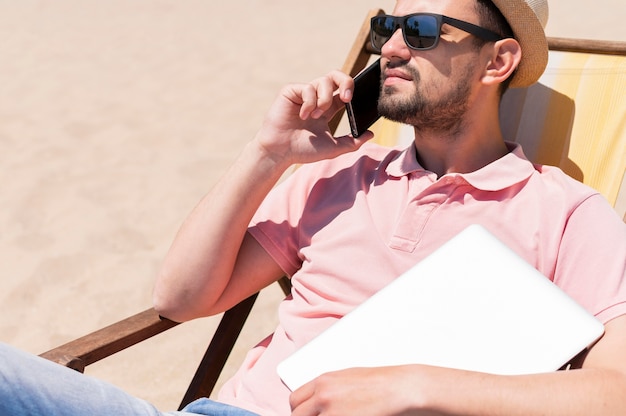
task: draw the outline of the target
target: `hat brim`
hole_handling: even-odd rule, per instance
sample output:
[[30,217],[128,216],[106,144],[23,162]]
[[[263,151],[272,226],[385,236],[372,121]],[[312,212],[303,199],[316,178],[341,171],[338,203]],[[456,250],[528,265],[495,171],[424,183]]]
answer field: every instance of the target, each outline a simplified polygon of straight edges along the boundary
[[510,83],[510,87],[526,87],[536,82],[540,77],[546,68],[548,60],[548,46],[547,41],[542,23],[527,2],[529,0],[491,0],[501,12],[511,27],[515,38],[521,46],[522,56],[520,63]]

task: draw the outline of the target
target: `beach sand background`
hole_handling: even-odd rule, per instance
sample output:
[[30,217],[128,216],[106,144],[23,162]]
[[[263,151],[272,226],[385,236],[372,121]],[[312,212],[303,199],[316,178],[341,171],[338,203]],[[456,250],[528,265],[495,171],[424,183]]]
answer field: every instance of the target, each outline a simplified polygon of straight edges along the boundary
[[[221,174],[255,132],[280,86],[291,81],[307,81],[340,66],[369,7],[393,8],[394,0],[354,0],[303,2],[288,0],[252,0],[247,2],[148,0],[0,0],[0,282],[0,340],[37,354],[151,306],[151,290],[159,265],[181,221]],[[217,321],[213,317],[185,324],[88,369],[88,374],[104,378],[166,410],[176,409]],[[599,0],[592,4],[578,0],[552,1],[548,36],[626,40],[626,4],[621,0]],[[226,373],[230,375],[246,350],[271,331],[275,324],[275,304],[282,296],[277,286],[264,291]]]

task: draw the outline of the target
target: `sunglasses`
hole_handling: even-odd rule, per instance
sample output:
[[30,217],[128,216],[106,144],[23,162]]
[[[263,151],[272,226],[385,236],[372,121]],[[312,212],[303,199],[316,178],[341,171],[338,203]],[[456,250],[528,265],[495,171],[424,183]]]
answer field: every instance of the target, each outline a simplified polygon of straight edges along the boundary
[[446,23],[482,39],[488,41],[497,41],[503,39],[504,37],[494,32],[476,25],[446,16],[437,14],[425,13],[418,13],[400,17],[387,15],[376,16],[371,19],[371,26],[370,35],[373,48],[379,53],[383,46],[393,35],[398,29],[402,29],[403,37],[406,44],[409,48],[417,50],[427,50],[435,48],[439,41],[442,24]]

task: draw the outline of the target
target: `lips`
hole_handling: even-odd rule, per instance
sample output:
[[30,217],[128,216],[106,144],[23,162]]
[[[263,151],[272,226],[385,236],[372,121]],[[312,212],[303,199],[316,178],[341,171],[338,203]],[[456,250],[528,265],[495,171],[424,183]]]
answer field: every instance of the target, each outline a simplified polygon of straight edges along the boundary
[[384,85],[390,85],[398,82],[409,81],[413,81],[413,78],[410,73],[404,71],[400,69],[393,68],[391,69],[386,69],[383,74],[383,81]]

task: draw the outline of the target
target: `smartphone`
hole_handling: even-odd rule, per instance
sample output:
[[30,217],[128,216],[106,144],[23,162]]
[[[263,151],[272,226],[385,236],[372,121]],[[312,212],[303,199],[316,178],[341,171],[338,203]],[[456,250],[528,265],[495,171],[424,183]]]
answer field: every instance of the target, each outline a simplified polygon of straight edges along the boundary
[[380,58],[378,60],[358,74],[354,79],[355,83],[353,97],[349,103],[345,104],[351,131],[353,137],[358,137],[364,132],[380,117],[377,108],[381,85],[380,86],[381,79]]

